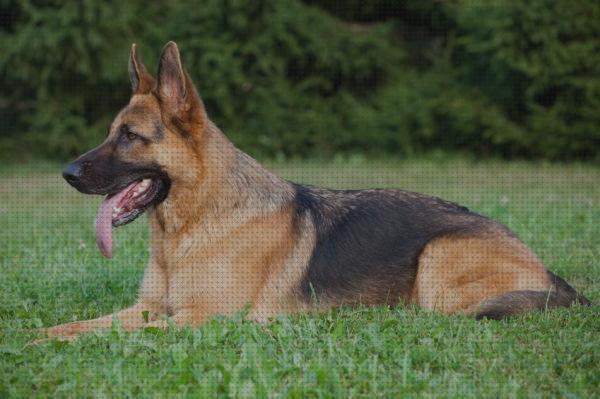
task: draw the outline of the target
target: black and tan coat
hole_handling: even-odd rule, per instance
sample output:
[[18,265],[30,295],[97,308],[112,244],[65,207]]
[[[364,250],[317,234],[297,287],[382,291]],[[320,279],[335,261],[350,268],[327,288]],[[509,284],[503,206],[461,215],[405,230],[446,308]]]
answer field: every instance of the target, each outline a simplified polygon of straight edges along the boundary
[[46,330],[49,336],[72,337],[82,332],[109,327],[116,316],[127,331],[148,326],[166,326],[165,315],[180,325],[198,325],[213,315],[237,313],[250,303],[249,318],[262,321],[278,314],[356,304],[413,304],[442,313],[460,313],[480,318],[500,318],[527,310],[589,303],[566,283],[548,271],[537,257],[504,226],[455,204],[436,198],[399,190],[331,190],[298,185],[279,178],[235,147],[208,118],[201,100],[181,62],[177,46],[170,41],[161,55],[157,82],[148,73],[132,47],[129,70],[134,92],[128,105],[115,117],[104,144],[77,159],[65,171],[65,178],[81,192],[112,195],[138,179],[151,179],[155,192],[133,217],[145,210],[149,215],[151,230],[151,253],[136,302],[132,307],[98,319],[60,325]]

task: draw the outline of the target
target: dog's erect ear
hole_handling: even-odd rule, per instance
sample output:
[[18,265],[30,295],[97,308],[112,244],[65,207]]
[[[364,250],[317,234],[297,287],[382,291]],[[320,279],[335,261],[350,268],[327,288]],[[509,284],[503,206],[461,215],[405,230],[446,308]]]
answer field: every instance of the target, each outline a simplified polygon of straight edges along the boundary
[[135,94],[145,94],[151,91],[155,83],[153,78],[147,71],[143,63],[142,62],[137,50],[136,43],[132,44],[128,66],[129,74],[132,86],[132,92]]
[[171,122],[176,123],[176,127],[187,134],[194,132],[201,131],[205,125],[207,117],[205,112],[203,103],[198,94],[191,79],[182,64],[179,51],[177,45],[172,41],[167,43],[162,52],[159,63],[158,72],[158,82],[156,92],[158,96],[162,107],[166,114],[171,116]]
[[179,108],[183,105],[186,99],[187,93],[190,88],[187,87],[187,81],[186,74],[182,65],[178,48],[174,42],[170,41],[165,45],[160,58],[158,70],[158,93],[161,100],[172,106]]

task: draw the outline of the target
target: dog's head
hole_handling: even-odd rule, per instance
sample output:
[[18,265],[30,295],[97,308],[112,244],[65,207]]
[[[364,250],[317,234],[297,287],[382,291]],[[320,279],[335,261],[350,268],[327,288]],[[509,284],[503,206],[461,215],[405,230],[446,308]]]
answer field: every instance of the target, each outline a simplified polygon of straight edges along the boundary
[[[129,73],[133,91],[129,104],[121,110],[110,126],[106,139],[100,146],[84,154],[68,165],[62,173],[66,181],[82,193],[107,195],[98,213],[97,224],[98,234],[110,232],[110,226],[118,226],[131,222],[148,208],[165,200],[173,186],[190,174],[190,169],[194,169],[187,160],[198,160],[198,149],[201,144],[207,119],[202,102],[189,76],[182,65],[176,43],[170,42],[163,49],[159,63],[157,81],[150,75],[142,63],[134,43],[132,47],[129,62]],[[103,242],[99,237],[98,242],[102,250]],[[103,251],[104,255],[110,256],[109,251]]]

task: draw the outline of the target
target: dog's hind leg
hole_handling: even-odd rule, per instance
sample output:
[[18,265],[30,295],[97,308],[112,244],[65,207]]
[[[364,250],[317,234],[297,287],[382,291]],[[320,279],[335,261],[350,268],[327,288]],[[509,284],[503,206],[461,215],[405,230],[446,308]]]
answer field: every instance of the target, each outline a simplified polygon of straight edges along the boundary
[[[496,236],[489,235],[480,237],[442,237],[431,242],[426,246],[419,259],[419,266],[412,298],[415,303],[425,308],[447,313],[480,314],[476,311],[489,300],[489,306],[499,303],[495,298],[509,299],[511,295],[515,295],[510,301],[523,300],[523,294],[511,294],[515,292],[548,292],[553,285],[549,275],[539,260],[520,242],[512,237],[500,234]],[[543,294],[536,296],[536,304],[540,301]]]

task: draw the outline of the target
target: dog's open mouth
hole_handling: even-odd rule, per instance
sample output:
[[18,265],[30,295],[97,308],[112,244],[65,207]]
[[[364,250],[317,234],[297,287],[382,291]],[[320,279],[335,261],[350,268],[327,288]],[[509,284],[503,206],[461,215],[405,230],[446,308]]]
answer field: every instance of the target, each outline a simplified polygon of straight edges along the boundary
[[107,195],[101,204],[96,219],[96,238],[97,244],[102,254],[108,258],[112,258],[112,226],[117,227],[131,222],[144,212],[147,207],[156,202],[163,192],[164,184],[160,179],[145,178],[131,183],[119,192]]

